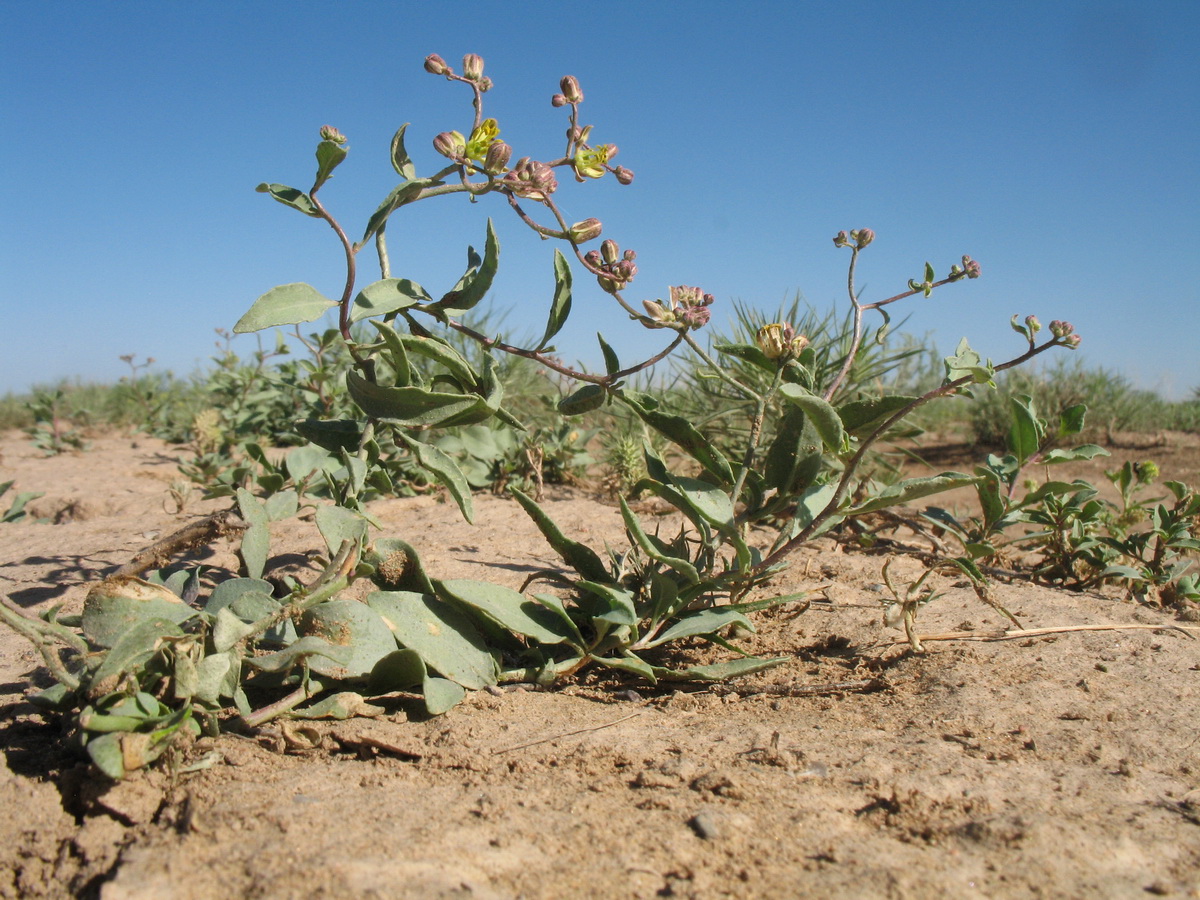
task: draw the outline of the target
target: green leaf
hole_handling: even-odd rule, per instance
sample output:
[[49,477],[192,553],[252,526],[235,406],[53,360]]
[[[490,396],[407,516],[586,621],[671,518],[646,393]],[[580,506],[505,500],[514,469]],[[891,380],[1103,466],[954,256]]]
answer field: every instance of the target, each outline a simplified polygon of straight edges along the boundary
[[352,323],[369,317],[385,315],[424,302],[432,302],[432,298],[421,285],[408,279],[398,278],[386,278],[369,284],[358,293],[354,299],[349,318]]
[[299,506],[298,501],[298,496],[295,490],[286,490],[270,495],[264,502],[264,508],[271,521],[279,521],[291,518],[297,514]]
[[1084,404],[1077,404],[1063,411],[1060,416],[1059,435],[1063,437],[1080,433],[1083,429],[1088,407]]
[[268,527],[265,523],[256,523],[250,525],[242,535],[240,547],[240,554],[246,569],[247,576],[252,579],[261,578],[269,555],[270,541],[270,535]]
[[649,557],[662,563],[682,575],[688,583],[694,585],[700,583],[700,576],[695,567],[690,561],[665,554],[650,539],[645,533],[624,497],[619,497],[622,514],[627,530],[639,548]]
[[651,647],[688,637],[710,635],[730,625],[739,625],[754,632],[753,624],[740,612],[727,608],[713,608],[699,611],[679,618],[667,629],[659,633],[657,637],[646,645]]
[[317,605],[306,611],[297,624],[297,631],[305,637],[315,637],[347,652],[341,664],[322,657],[313,657],[308,666],[316,673],[337,679],[366,678],[380,660],[396,650],[396,642],[392,632],[379,613],[358,600],[334,599]]
[[315,513],[315,520],[319,530],[326,543],[330,553],[337,553],[344,541],[349,540],[361,542],[365,540],[368,532],[368,521],[361,515],[347,508],[335,506],[319,506]]
[[1044,424],[1038,416],[1031,396],[1020,394],[1010,397],[1010,407],[1013,419],[1008,436],[1008,450],[1017,457],[1018,464],[1022,465],[1037,452],[1044,434]]
[[100,697],[116,690],[125,674],[137,670],[150,660],[159,650],[165,637],[179,637],[184,633],[177,623],[169,619],[156,617],[139,621],[127,628],[106,654],[88,680],[88,697]]
[[307,194],[297,189],[285,185],[274,183],[260,183],[255,190],[260,193],[269,193],[274,199],[311,217],[320,217],[319,212]]
[[534,500],[515,488],[510,487],[509,490],[533,520],[547,541],[563,560],[583,578],[590,581],[603,582],[610,578],[609,572],[600,557],[589,547],[565,536],[553,521]]
[[289,714],[292,718],[307,720],[322,719],[344,720],[354,717],[372,717],[384,715],[387,711],[385,708],[368,703],[360,693],[346,691],[333,694],[301,709],[292,710]]
[[847,432],[856,437],[864,437],[870,434],[885,421],[901,410],[916,402],[917,398],[903,395],[890,395],[884,397],[852,401],[844,404],[836,410]]
[[473,504],[470,485],[455,460],[434,446],[418,441],[398,429],[394,434],[416,454],[418,464],[433,475],[449,492],[456,502],[463,516],[468,522],[473,524]]
[[731,356],[750,363],[773,376],[778,367],[775,361],[768,358],[757,346],[749,344],[718,343],[713,346],[714,350],[721,354]]
[[466,614],[431,594],[398,591],[370,593],[367,598],[368,605],[380,615],[393,633],[398,644],[419,654],[426,666],[468,689],[480,689],[497,682],[498,668],[483,636]]
[[312,442],[313,446],[296,447],[289,451],[285,458],[285,465],[290,476],[297,481],[333,462],[330,453],[343,449],[354,451],[358,448],[363,432],[362,424],[357,420],[319,420],[310,418],[293,423],[293,429],[302,437]]
[[333,170],[347,157],[348,149],[331,140],[323,140],[317,145],[316,156],[318,167],[313,191],[324,184],[332,175]]
[[956,488],[976,484],[978,477],[955,472],[947,472],[936,475],[907,479],[885,488],[877,495],[869,499],[859,506],[844,512],[846,517],[858,515],[906,503],[910,501]]
[[1061,448],[1051,449],[1038,460],[1039,463],[1048,464],[1089,460],[1097,457],[1110,455],[1109,451],[1104,448],[1094,444],[1085,444],[1071,449]]
[[569,417],[583,414],[593,411],[602,407],[608,395],[603,385],[592,383],[586,383],[569,395],[558,402],[557,409],[562,416]]
[[572,300],[572,271],[564,255],[556,248],[553,261],[555,278],[555,289],[550,312],[544,335],[535,348],[539,351],[546,347],[550,341],[564,326],[571,312]]
[[492,415],[478,395],[457,393],[440,392],[412,386],[398,387],[385,387],[377,385],[352,370],[346,373],[347,390],[353,400],[371,418],[394,420],[395,424],[404,427],[444,425],[465,414],[483,410],[485,419]]
[[576,586],[602,601],[603,607],[592,617],[612,624],[632,626],[637,623],[638,617],[633,596],[629,591],[613,584],[583,580],[578,582]]
[[703,666],[696,666],[681,670],[656,668],[655,673],[660,680],[716,682],[747,675],[775,667],[790,661],[792,657],[761,658],[756,657],[746,657],[727,662]]
[[842,421],[837,412],[827,401],[796,384],[786,383],[779,387],[779,394],[791,404],[803,410],[829,450],[835,453],[842,451],[845,441],[845,431]]
[[553,612],[516,591],[499,584],[461,579],[437,582],[440,592],[465,607],[475,611],[490,621],[512,632],[528,637],[545,644],[571,643],[573,636]]
[[424,188],[442,184],[435,179],[414,179],[401,184],[393,188],[373,213],[368,222],[363,238],[359,241],[357,246],[362,247],[382,227],[392,213],[401,206],[416,199]]
[[443,678],[427,677],[423,684],[423,692],[427,713],[432,716],[444,714],[465,698],[465,690],[455,682]]
[[984,364],[978,353],[971,349],[965,336],[958,345],[954,356],[945,358],[944,363],[946,372],[945,383],[956,381],[962,378],[969,378],[972,383],[994,385],[993,379],[995,374],[994,368],[990,362]]
[[734,507],[728,494],[720,487],[698,479],[675,475],[672,480],[674,485],[687,500],[690,506],[709,523],[719,529],[733,529]]
[[428,676],[426,666],[420,655],[411,649],[400,649],[392,652],[380,659],[373,668],[368,681],[368,690],[375,695],[409,690],[423,683]]
[[406,123],[397,130],[391,141],[391,160],[394,170],[403,178],[410,181],[416,178],[415,168],[405,149],[404,142],[405,132],[410,123]]
[[467,270],[457,286],[436,303],[434,307],[450,315],[458,316],[470,310],[479,303],[490,289],[498,267],[499,246],[490,217],[487,223],[487,231],[484,254],[477,271]]
[[682,416],[673,416],[656,411],[657,401],[642,392],[626,391],[617,394],[642,420],[689,454],[723,485],[728,486],[734,483],[733,471],[728,460],[695,426],[690,420]]
[[196,610],[186,604],[168,588],[135,578],[112,578],[93,585],[85,598],[81,624],[84,636],[93,644],[102,647],[113,647],[134,627],[141,622],[165,620],[180,624],[196,615]]
[[[273,673],[287,672],[305,660],[322,659],[322,667],[336,666],[342,669],[352,656],[352,649],[346,646],[336,646],[323,638],[315,636],[304,636],[276,653],[244,657],[245,664],[257,670]],[[392,649],[396,645],[389,635]]]
[[612,375],[620,371],[621,367],[618,356],[611,346],[606,342],[602,334],[598,332],[597,339],[605,362],[606,374]]
[[234,326],[234,333],[250,333],[277,326],[302,323],[316,320],[338,304],[323,295],[310,285],[303,283],[293,283],[276,287],[259,297],[248,311]]

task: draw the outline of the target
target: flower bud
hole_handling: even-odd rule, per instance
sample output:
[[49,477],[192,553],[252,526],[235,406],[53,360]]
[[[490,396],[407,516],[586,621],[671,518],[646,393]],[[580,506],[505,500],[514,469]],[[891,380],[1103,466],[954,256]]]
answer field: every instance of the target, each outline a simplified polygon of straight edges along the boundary
[[1065,338],[1073,333],[1074,328],[1071,323],[1061,320],[1052,320],[1049,325],[1050,333],[1056,338]]
[[1073,333],[1066,336],[1063,340],[1063,345],[1069,349],[1077,349],[1080,345],[1082,340],[1080,335]]
[[491,78],[485,76],[477,82],[481,92],[485,93],[491,89],[494,85],[494,84]]
[[552,107],[559,108],[566,105],[567,101],[564,95],[560,94],[554,94],[551,99]]
[[[603,261],[600,251],[592,250],[585,254],[584,257],[585,262],[592,267],[599,268],[603,265]],[[604,243],[611,243],[611,241],[607,241]]]
[[1029,328],[1030,334],[1037,334],[1043,327],[1035,315],[1030,315],[1025,318],[1025,325]]
[[788,342],[788,346],[789,356],[794,357],[798,357],[809,344],[810,340],[804,335],[797,335]]
[[424,63],[424,67],[427,72],[437,75],[449,75],[453,74],[453,70],[446,64],[443,58],[436,54],[432,54],[427,56]]
[[434,139],[433,144],[436,151],[442,155],[454,160],[459,160],[464,157],[466,149],[466,141],[463,135],[456,131],[439,133]]
[[588,218],[571,226],[568,233],[572,241],[577,244],[585,243],[598,237],[602,232],[602,224],[597,218]]
[[560,89],[567,102],[574,104],[579,103],[583,101],[583,93],[575,76],[568,75],[563,77],[560,82]]
[[503,141],[495,141],[488,148],[484,161],[484,169],[488,174],[497,175],[504,173],[512,153],[512,147]]
[[321,127],[320,132],[320,136],[322,140],[330,141],[338,144],[342,144],[346,142],[347,138],[331,125],[326,125]]
[[965,254],[962,258],[962,264],[968,278],[973,279],[980,277],[981,271],[980,264]]
[[656,322],[665,323],[671,323],[675,321],[675,315],[672,311],[665,308],[661,301],[653,301],[647,300],[642,302],[648,316]]
[[477,54],[466,54],[463,59],[463,76],[468,79],[473,81],[477,81],[482,77],[484,66],[484,62],[481,56]]
[[630,170],[622,166],[617,166],[614,170],[614,174],[618,182],[623,185],[628,185],[632,183],[634,179],[634,173]]
[[833,239],[835,246],[840,247],[848,246],[850,242],[847,232],[843,230],[838,233]]
[[523,157],[517,163],[503,178],[503,183],[515,196],[528,198],[538,201],[543,201],[558,188],[552,167],[544,163],[531,160],[529,157]]
[[608,239],[601,243],[600,253],[604,263],[611,265],[619,260],[619,246],[615,241]]
[[704,326],[709,322],[711,315],[710,310],[704,305],[685,308],[680,315],[681,321],[690,328],[696,329]]
[[857,249],[862,250],[874,240],[875,235],[872,229],[859,229],[850,233],[850,236],[855,242]]
[[1157,464],[1152,461],[1144,461],[1139,463],[1135,464],[1134,468],[1138,482],[1142,484],[1150,484],[1154,482],[1160,474],[1160,470]]

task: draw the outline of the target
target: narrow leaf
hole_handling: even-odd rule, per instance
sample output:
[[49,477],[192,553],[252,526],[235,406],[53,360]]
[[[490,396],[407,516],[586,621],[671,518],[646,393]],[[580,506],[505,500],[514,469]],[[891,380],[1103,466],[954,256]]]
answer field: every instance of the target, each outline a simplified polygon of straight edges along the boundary
[[780,395],[790,403],[804,411],[822,439],[828,449],[836,453],[841,450],[845,441],[845,431],[842,421],[837,412],[827,401],[795,384],[785,383],[779,389]]
[[391,162],[396,172],[403,178],[410,181],[416,178],[415,168],[406,151],[404,144],[405,131],[410,123],[406,123],[400,127],[392,138],[391,147]]
[[289,186],[276,183],[260,183],[255,190],[260,193],[268,193],[276,200],[309,216],[319,217],[319,213],[308,194]]
[[536,349],[541,350],[547,346],[552,339],[564,326],[570,314],[572,302],[572,272],[566,258],[559,250],[555,249],[553,262],[555,278],[555,290],[545,332]]
[[394,434],[403,441],[416,456],[418,464],[432,474],[448,491],[454,499],[466,521],[473,524],[473,504],[470,485],[455,460],[434,446],[416,440],[398,429]]

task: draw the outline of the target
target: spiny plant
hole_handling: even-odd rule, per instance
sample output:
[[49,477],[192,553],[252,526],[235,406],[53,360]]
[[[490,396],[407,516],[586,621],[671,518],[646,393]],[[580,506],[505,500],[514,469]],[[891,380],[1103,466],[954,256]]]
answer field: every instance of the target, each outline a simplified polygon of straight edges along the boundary
[[[703,346],[695,334],[709,323],[714,297],[696,286],[671,286],[665,299],[630,300],[638,254],[608,238],[587,252],[604,227],[592,216],[572,222],[558,205],[559,172],[584,183],[609,176],[628,186],[634,173],[612,162],[618,147],[596,141],[579,117],[584,95],[576,78],[565,76],[550,103],[569,118],[562,155],[517,156],[482,107],[492,83],[479,56],[468,54],[459,73],[436,54],[425,58],[425,69],[469,90],[474,111],[467,129],[438,133],[432,144],[445,163],[421,177],[406,148],[407,124],[392,139],[390,160],[401,180],[369,216],[355,242],[326,203],[322,190],[348,153],[347,138],[330,125],[320,129],[314,181],[307,190],[266,182],[257,190],[331,229],[346,262],[346,276],[336,299],[307,284],[282,284],[259,297],[233,329],[240,334],[308,322],[336,310],[352,415],[318,409],[290,427],[309,442],[276,461],[246,445],[260,467],[255,480],[229,484],[236,506],[162,543],[89,591],[82,616],[27,616],[5,602],[0,617],[35,643],[57,683],[34,701],[72,715],[79,741],[100,770],[113,777],[148,763],[189,733],[214,732],[231,719],[251,729],[281,715],[319,717],[373,713],[378,695],[415,690],[430,714],[446,712],[468,691],[511,680],[551,684],[594,665],[654,681],[707,681],[752,673],[785,660],[755,657],[731,644],[729,633],[754,630],[748,614],[791,597],[756,596],[800,546],[840,523],[979,479],[952,471],[878,487],[859,471],[871,446],[924,404],[966,391],[1055,347],[1077,347],[1080,337],[1059,321],[1041,344],[1026,327],[1027,349],[995,366],[960,342],[940,384],[917,396],[862,396],[848,389],[865,346],[867,313],[887,315],[892,304],[980,276],[980,264],[966,255],[940,280],[930,264],[897,295],[866,303],[855,288],[855,266],[876,235],[867,228],[836,234],[834,245],[849,252],[849,324],[836,350],[816,346],[789,321],[766,322],[742,339]],[[507,406],[498,358],[528,360],[574,386],[556,405],[563,419],[615,411],[642,426],[644,474],[632,488],[674,508],[678,529],[667,535],[645,528],[624,498],[619,501],[628,544],[600,552],[568,536],[529,493],[509,489],[561,559],[562,567],[537,573],[521,590],[488,581],[435,578],[404,537],[380,536],[367,503],[418,471],[445,489],[468,521],[474,516],[469,475],[437,442],[448,428],[526,428]],[[535,340],[518,343],[474,329],[462,319],[484,300],[498,268],[501,242],[489,218],[481,252],[469,248],[467,269],[449,289],[436,292],[392,272],[387,239],[390,219],[420,202],[456,196],[478,201],[492,196],[534,234],[565,246],[551,255],[553,282],[544,331]],[[661,350],[631,364],[600,336],[603,373],[564,365],[552,344],[571,314],[575,268],[587,273],[625,316],[664,336]],[[737,444],[715,441],[649,379],[632,380],[683,347],[737,402],[745,423]],[[270,523],[296,515],[310,508],[325,543],[323,566],[313,577],[280,576],[270,582]],[[204,592],[193,572],[140,576],[179,549],[238,534],[243,573]],[[734,652],[734,658],[708,665],[672,665],[660,648],[701,638]],[[381,277],[359,288],[359,253],[373,244]],[[764,546],[752,525],[774,530]],[[368,592],[346,592],[354,582],[368,582]],[[477,352],[457,350],[464,338]]]

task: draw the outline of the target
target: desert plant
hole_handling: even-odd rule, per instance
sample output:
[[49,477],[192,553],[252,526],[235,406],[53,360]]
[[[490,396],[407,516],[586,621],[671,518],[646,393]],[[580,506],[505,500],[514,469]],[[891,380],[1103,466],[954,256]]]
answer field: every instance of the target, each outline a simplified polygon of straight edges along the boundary
[[[895,359],[865,346],[867,312],[887,318],[891,304],[980,276],[980,265],[966,255],[940,280],[930,263],[895,296],[865,303],[855,287],[856,266],[875,236],[868,228],[837,234],[834,246],[849,251],[849,318],[817,346],[791,322],[770,321],[710,349],[697,341],[715,298],[696,287],[672,286],[666,297],[635,304],[624,296],[637,275],[636,253],[608,239],[586,252],[603,228],[593,217],[570,224],[556,201],[559,170],[582,182],[609,176],[630,185],[634,173],[611,162],[617,146],[595,143],[579,116],[583,94],[575,77],[564,77],[551,103],[569,116],[563,155],[517,159],[482,108],[491,83],[478,56],[469,54],[460,74],[434,54],[424,68],[471,91],[471,127],[436,135],[433,148],[447,161],[434,174],[421,178],[405,147],[406,125],[392,139],[391,162],[401,181],[370,215],[360,240],[353,242],[320,193],[348,152],[346,138],[330,125],[320,129],[315,180],[307,191],[265,182],[259,191],[332,229],[347,263],[338,300],[306,284],[285,284],[260,296],[233,329],[239,334],[304,323],[336,310],[350,413],[323,408],[289,427],[311,443],[290,450],[281,465],[252,442],[242,446],[258,473],[226,482],[235,505],[204,534],[228,534],[229,515],[241,521],[242,574],[185,603],[183,580],[142,581],[129,570],[92,588],[80,619],[29,616],[0,604],[0,617],[36,643],[58,684],[36,699],[71,714],[95,765],[115,777],[152,759],[184,732],[218,728],[227,707],[251,728],[278,716],[347,716],[370,708],[369,697],[417,689],[430,713],[444,713],[468,691],[505,681],[554,682],[593,665],[658,680],[708,681],[754,672],[784,661],[745,654],[730,643],[730,630],[754,630],[748,613],[792,598],[750,596],[769,582],[797,548],[840,523],[982,478],[951,471],[877,487],[862,471],[872,447],[927,403],[971,390],[1053,348],[1079,346],[1073,327],[1057,320],[1041,343],[1033,317],[1020,329],[1028,345],[1006,363],[983,361],[964,339],[945,363],[941,382],[916,395],[879,395],[875,383]],[[575,417],[612,411],[641,427],[644,474],[633,486],[677,511],[671,535],[647,530],[623,497],[620,504],[628,546],[597,551],[566,535],[531,495],[509,487],[564,564],[534,576],[521,591],[486,581],[436,579],[404,538],[374,536],[367,500],[417,473],[443,487],[469,521],[474,516],[470,479],[440,437],[456,428],[461,449],[474,459],[505,458],[502,434],[517,434],[570,462],[586,449]],[[461,195],[475,201],[494,195],[538,236],[564,244],[552,257],[553,285],[545,329],[536,339],[518,344],[472,327],[462,319],[484,300],[499,264],[500,240],[489,218],[481,252],[469,249],[467,270],[449,290],[435,293],[392,272],[386,234],[391,217],[421,201]],[[664,336],[662,350],[631,364],[600,336],[603,373],[576,370],[562,362],[551,345],[572,312],[573,259],[625,315]],[[678,393],[630,380],[685,347],[744,420],[714,440],[700,421],[678,411]],[[507,406],[499,359],[530,361],[573,387],[556,405],[562,419],[538,437]],[[296,514],[309,505],[326,546],[320,575],[268,583],[271,522]],[[265,350],[248,367],[224,366],[215,377],[235,432],[258,427],[250,399],[267,387]],[[664,661],[662,647],[690,639],[705,639],[740,655],[710,666]],[[359,252],[373,243],[382,277],[359,289]],[[752,540],[755,523],[770,523],[775,533],[764,547]],[[361,601],[344,589],[368,578],[373,589]],[[495,445],[478,453],[467,450],[464,434]]]

